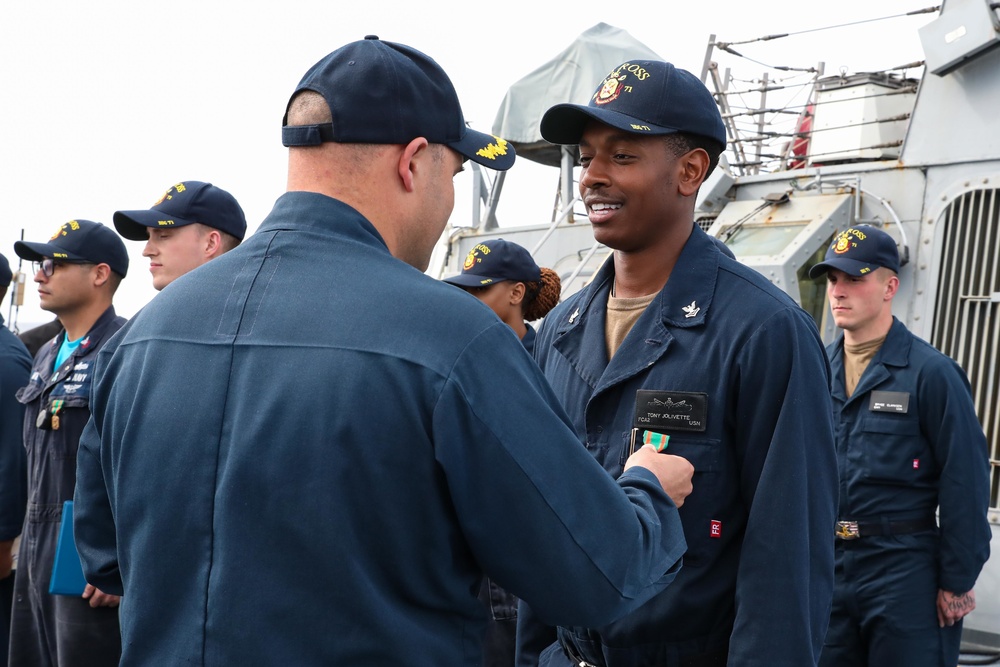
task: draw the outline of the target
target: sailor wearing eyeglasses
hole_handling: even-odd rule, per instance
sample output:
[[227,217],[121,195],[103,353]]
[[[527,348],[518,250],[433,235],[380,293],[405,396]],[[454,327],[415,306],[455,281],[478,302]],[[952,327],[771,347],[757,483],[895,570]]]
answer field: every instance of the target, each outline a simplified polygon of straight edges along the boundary
[[34,361],[28,385],[19,390],[16,397],[25,407],[23,435],[27,458],[27,509],[20,547],[11,628],[10,665],[64,666],[69,665],[118,665],[121,650],[117,607],[120,599],[87,585],[81,597],[48,594],[49,586],[62,515],[63,502],[73,498],[76,475],[76,457],[80,436],[89,418],[90,383],[97,351],[126,321],[115,313],[111,299],[128,269],[128,257],[124,243],[111,227],[85,220],[72,220],[62,225],[47,242],[17,242],[14,247],[17,256],[33,262],[41,308],[56,315],[65,330],[42,347]]

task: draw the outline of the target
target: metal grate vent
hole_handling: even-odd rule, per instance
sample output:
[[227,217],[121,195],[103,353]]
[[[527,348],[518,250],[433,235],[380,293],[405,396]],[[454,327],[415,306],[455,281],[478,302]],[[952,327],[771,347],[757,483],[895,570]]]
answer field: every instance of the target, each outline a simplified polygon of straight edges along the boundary
[[715,216],[710,217],[704,217],[696,218],[695,221],[696,223],[703,231],[708,232],[708,231],[715,221]]
[[960,364],[969,376],[977,412],[986,434],[991,460],[991,507],[1000,509],[1000,411],[997,404],[1000,397],[1000,265],[1000,190],[972,190],[955,199],[943,213],[943,242],[933,330],[930,343]]

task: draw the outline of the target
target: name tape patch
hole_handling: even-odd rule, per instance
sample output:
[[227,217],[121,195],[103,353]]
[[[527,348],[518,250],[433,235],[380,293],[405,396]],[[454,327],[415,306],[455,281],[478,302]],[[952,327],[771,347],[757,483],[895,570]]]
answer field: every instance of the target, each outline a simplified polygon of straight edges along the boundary
[[894,413],[907,414],[910,396],[909,392],[876,391],[872,391],[870,395],[869,410],[875,412],[889,412]]
[[708,399],[706,393],[650,390],[639,390],[636,394],[636,403],[634,427],[665,433],[680,431],[685,432],[706,432],[707,406]]

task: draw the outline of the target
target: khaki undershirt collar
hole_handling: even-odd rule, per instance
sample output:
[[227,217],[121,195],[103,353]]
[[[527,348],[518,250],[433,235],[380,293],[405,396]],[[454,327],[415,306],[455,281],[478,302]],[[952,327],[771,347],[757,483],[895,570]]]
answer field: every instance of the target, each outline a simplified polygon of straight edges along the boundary
[[612,358],[641,315],[659,293],[631,298],[619,298],[609,294],[607,305],[605,334],[608,360]]
[[845,389],[847,397],[851,397],[870,362],[886,340],[887,334],[877,339],[859,344],[849,344],[845,342],[843,347],[844,355]]

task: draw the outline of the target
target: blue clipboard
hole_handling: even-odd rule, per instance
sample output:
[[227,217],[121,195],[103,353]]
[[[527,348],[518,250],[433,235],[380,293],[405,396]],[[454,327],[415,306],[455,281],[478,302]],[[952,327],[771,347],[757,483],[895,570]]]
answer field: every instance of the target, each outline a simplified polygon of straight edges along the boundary
[[82,596],[86,585],[81,562],[75,544],[73,529],[73,501],[64,501],[60,528],[49,589],[49,594]]

